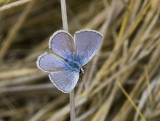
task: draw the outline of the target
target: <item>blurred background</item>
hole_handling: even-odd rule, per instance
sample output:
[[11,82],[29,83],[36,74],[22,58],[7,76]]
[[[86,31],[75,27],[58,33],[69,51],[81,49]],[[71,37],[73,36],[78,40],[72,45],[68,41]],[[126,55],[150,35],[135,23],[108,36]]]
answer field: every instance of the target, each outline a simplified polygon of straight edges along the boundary
[[[86,28],[90,29],[94,29],[102,33],[104,37],[102,47],[99,52],[95,55],[91,62],[84,66],[85,74],[82,74],[77,85],[75,90],[76,100],[76,121],[160,121],[160,0],[75,0],[66,0],[69,31],[72,35],[78,30]],[[69,121],[69,95],[61,92],[49,81],[48,74],[37,69],[36,64],[37,57],[41,54],[49,51],[48,46],[49,37],[56,31],[62,29],[61,11],[60,0],[0,0],[0,86],[0,121]]]

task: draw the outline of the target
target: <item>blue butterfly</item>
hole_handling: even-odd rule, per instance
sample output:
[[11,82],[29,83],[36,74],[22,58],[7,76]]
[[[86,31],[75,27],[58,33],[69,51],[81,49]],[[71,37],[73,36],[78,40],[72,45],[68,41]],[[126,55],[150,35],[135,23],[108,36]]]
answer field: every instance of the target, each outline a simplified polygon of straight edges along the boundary
[[49,44],[49,48],[51,51],[51,53],[47,53],[47,52],[39,56],[37,60],[37,67],[43,71],[46,72],[50,72],[49,77],[52,83],[61,91],[65,93],[68,93],[72,91],[72,90],[76,85],[78,81],[79,77],[79,72],[84,70],[81,68],[90,61],[100,47],[102,43],[102,34],[94,30],[86,29],[78,31],[74,34],[74,39],[68,32],[61,30],[60,30],[56,32],[50,37]]

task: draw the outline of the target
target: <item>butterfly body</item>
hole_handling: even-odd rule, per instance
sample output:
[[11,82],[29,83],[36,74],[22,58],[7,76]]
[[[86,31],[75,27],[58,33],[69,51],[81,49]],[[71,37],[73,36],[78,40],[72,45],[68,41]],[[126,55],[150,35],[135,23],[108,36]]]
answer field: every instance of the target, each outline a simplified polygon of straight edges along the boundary
[[72,71],[78,71],[78,73],[81,67],[80,64],[73,60],[73,61],[68,60],[64,60],[68,63],[67,64]]
[[56,32],[50,37],[49,44],[49,49],[54,52],[52,53],[45,53],[38,57],[37,62],[37,67],[43,71],[48,72],[50,72],[49,77],[52,83],[60,90],[65,93],[68,93],[72,91],[72,90],[76,85],[78,81],[79,77],[79,72],[85,73],[83,72],[85,71],[81,68],[90,61],[98,50],[99,49],[102,42],[102,35],[98,32],[94,30],[87,29],[83,29],[85,30],[77,31],[74,36],[73,38],[68,32],[61,30]]

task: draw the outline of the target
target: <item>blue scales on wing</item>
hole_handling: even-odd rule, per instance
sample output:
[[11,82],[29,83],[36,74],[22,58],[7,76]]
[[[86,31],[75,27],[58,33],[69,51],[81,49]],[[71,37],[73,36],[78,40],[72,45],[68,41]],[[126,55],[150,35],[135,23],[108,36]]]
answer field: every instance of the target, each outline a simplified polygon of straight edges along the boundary
[[76,49],[76,60],[79,61],[80,65],[82,66],[89,62],[95,54],[100,47],[100,46],[102,42],[102,36],[99,32],[92,30],[86,29],[84,30],[83,30],[76,32],[74,38]]
[[73,38],[68,32],[61,30],[60,30],[56,32],[50,37],[49,46],[50,50],[57,54],[65,59],[72,60],[74,59],[74,52],[73,45],[74,47]]
[[67,69],[68,68],[66,63],[65,63],[63,59],[60,58],[53,54],[45,53],[41,55],[40,55],[37,60],[37,64],[38,68],[46,72],[51,72]]
[[52,83],[60,90],[66,93],[69,93],[76,85],[78,81],[79,77],[79,72],[74,71],[70,70],[63,70],[65,71],[60,71],[49,74],[49,77]]

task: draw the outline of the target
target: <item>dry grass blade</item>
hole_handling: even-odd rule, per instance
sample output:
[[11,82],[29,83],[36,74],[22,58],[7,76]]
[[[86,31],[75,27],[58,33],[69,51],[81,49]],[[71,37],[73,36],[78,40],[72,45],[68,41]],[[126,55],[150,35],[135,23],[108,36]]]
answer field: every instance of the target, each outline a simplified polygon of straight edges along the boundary
[[31,10],[36,0],[33,0],[25,9],[24,11],[16,23],[12,28],[8,34],[8,35],[2,44],[0,51],[0,60],[3,58],[6,52],[10,46],[18,31],[22,25],[27,16]]
[[146,120],[143,115],[137,107],[134,102],[131,98],[130,96],[129,98],[129,96],[122,86],[118,81],[117,83],[119,87],[127,98],[132,105],[139,115],[141,117],[142,121],[146,121]]
[[9,4],[1,7],[0,9],[0,13],[6,10],[11,9],[14,7],[17,7],[27,3],[33,0],[20,0],[22,1],[17,1]]

